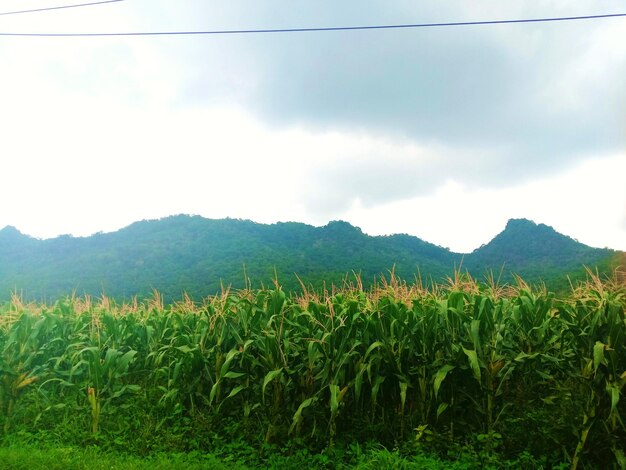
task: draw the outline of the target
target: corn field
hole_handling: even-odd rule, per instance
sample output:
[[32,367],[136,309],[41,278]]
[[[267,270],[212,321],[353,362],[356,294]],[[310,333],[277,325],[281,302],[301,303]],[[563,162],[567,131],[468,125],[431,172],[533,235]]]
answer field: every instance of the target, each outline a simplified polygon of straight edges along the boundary
[[575,287],[566,299],[518,282],[517,286],[499,286],[493,282],[479,283],[458,274],[448,285],[427,289],[392,279],[366,291],[357,284],[330,292],[289,296],[279,288],[226,292],[197,303],[186,297],[171,305],[164,305],[158,293],[145,302],[117,303],[105,297],[98,299],[69,297],[52,305],[23,304],[17,296],[0,310],[0,422],[5,436],[15,432],[48,432],[60,439],[61,423],[73,423],[73,433],[86,440],[94,436],[134,435],[149,446],[150,439],[163,439],[172,426],[184,427],[190,439],[225,432],[235,422],[242,433],[261,442],[283,442],[292,438],[327,446],[344,439],[446,447],[450,442],[479,443],[485,449],[515,455],[525,451],[579,468],[626,467],[626,443],[624,385],[626,381],[626,289],[616,281],[602,282],[591,274],[588,283]]

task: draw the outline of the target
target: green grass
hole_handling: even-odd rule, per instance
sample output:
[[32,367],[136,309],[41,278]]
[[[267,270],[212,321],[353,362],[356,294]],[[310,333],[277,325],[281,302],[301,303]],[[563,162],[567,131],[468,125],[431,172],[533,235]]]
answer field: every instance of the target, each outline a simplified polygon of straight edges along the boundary
[[197,470],[210,468],[215,469],[228,469],[237,467],[220,462],[217,458],[209,454],[202,456],[195,454],[188,455],[180,454],[157,455],[144,458],[128,455],[112,453],[104,453],[96,448],[88,448],[84,449],[72,447],[49,449],[43,449],[28,447],[9,447],[0,449],[0,468],[10,470],[34,470],[38,469],[55,470],[108,470],[112,469],[123,470],[173,470],[178,469]]
[[[201,454],[196,452],[188,454],[176,453],[157,454],[145,457],[102,451],[95,447],[83,448],[72,447],[52,448],[42,448],[27,446],[0,447],[0,468],[8,470],[35,470],[39,469],[52,470],[149,470],[252,469],[308,469],[353,468],[363,470],[397,469],[460,470],[482,468],[481,464],[469,455],[458,461],[442,461],[434,457],[419,455],[408,457],[401,456],[397,451],[389,451],[385,449],[371,449],[363,453],[357,454],[343,450],[311,455],[304,451],[291,455],[271,454],[264,458],[258,458],[253,462],[236,462],[240,459],[249,456],[235,455],[220,458],[210,454]],[[501,468],[508,467],[502,464]]]

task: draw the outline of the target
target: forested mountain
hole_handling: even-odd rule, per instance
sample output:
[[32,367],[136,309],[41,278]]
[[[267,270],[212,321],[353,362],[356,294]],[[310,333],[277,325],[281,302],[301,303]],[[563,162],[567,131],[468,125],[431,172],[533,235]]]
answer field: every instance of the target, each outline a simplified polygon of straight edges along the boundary
[[592,248],[556,231],[551,227],[524,219],[510,219],[503,231],[487,244],[482,246],[467,257],[464,265],[474,276],[492,269],[494,273],[502,271],[505,275],[505,279],[509,280],[512,272],[518,274],[528,281],[537,282],[543,279],[551,288],[560,289],[569,287],[568,274],[572,280],[584,277],[584,266],[597,269],[608,274],[626,261],[623,252],[607,249]]
[[244,288],[246,276],[253,287],[271,284],[275,275],[286,290],[298,290],[300,285],[295,273],[308,286],[318,288],[333,283],[341,285],[344,279],[358,273],[366,286],[395,267],[395,274],[411,282],[419,272],[424,282],[441,281],[460,265],[479,278],[491,269],[496,275],[502,270],[506,282],[513,271],[532,283],[544,279],[549,286],[561,287],[567,283],[566,274],[580,275],[583,265],[609,269],[623,253],[611,250],[591,248],[556,232],[550,227],[522,219],[509,221],[504,231],[487,244],[469,254],[458,254],[410,235],[369,236],[347,222],[335,221],[321,227],[291,222],[268,225],[233,219],[212,220],[196,216],[179,215],[157,220],[137,222],[116,232],[100,233],[87,237],[62,236],[52,239],[40,240],[24,235],[11,226],[0,230],[0,299],[7,299],[14,290],[27,299],[50,300],[73,293],[98,295],[102,294],[121,299],[150,296],[153,288],[159,290],[168,300],[180,298],[183,291],[196,298],[219,292],[221,285]]

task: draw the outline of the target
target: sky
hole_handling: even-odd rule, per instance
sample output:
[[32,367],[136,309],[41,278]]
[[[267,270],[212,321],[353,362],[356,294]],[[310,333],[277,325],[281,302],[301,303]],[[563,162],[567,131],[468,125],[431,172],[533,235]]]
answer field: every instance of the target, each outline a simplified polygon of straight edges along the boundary
[[[47,238],[65,234],[81,236],[117,230],[133,222],[183,213],[213,218],[241,218],[263,223],[295,221],[321,226],[332,220],[346,220],[371,235],[407,233],[458,252],[469,252],[492,239],[511,218],[529,218],[592,246],[626,250],[626,17],[595,20],[452,27],[266,34],[112,37],[0,37],[0,227],[11,225],[34,237]],[[70,33],[234,30],[454,22],[626,13],[622,0],[538,0],[531,2],[440,0],[359,0],[300,2],[285,0],[127,0],[95,6],[0,16],[0,33]],[[4,0],[0,12],[73,4],[62,0]]]

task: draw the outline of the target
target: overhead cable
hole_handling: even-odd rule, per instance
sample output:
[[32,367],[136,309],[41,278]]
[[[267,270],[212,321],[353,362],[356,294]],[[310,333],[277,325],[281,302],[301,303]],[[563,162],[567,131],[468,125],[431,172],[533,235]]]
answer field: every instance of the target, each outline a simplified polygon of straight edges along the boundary
[[83,7],[111,3],[125,1],[123,0],[104,0],[102,1],[94,2],[78,4],[65,5],[35,9],[23,10],[18,11],[0,12],[0,16],[11,15],[40,12],[55,10]]
[[230,30],[186,31],[129,32],[89,33],[12,33],[0,32],[0,36],[35,37],[103,37],[126,36],[160,36],[205,35],[226,35],[249,34],[320,32],[367,30],[400,29],[435,27],[470,26],[504,24],[549,22],[583,20],[603,19],[626,16],[626,12],[610,14],[582,16],[520,19],[477,21],[432,23],[381,25],[359,26],[327,27],[294,28],[274,29],[252,29]]

